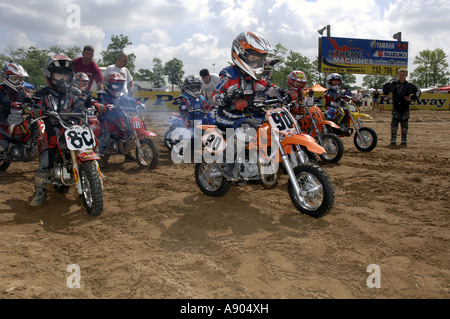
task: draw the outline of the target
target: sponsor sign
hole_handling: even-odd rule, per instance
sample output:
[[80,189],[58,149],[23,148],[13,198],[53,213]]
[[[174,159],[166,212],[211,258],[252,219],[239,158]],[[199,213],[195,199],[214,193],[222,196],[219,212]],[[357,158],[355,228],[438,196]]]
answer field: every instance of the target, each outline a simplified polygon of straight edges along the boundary
[[330,37],[321,37],[319,40],[319,72],[328,73],[343,73],[364,74],[387,75],[396,75],[399,68],[407,68],[408,64],[408,42],[359,39]]

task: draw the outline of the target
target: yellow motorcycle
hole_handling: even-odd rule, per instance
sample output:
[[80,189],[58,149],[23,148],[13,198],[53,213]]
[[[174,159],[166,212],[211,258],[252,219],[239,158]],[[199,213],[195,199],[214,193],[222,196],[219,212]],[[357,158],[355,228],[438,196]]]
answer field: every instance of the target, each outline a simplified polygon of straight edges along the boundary
[[356,106],[352,101],[342,101],[336,113],[336,115],[333,121],[340,126],[341,130],[337,130],[332,133],[334,133],[341,137],[346,136],[351,136],[355,131],[354,138],[354,144],[357,149],[362,152],[370,152],[376,147],[378,139],[377,134],[374,129],[363,125],[361,118],[371,118],[371,116],[360,112]]

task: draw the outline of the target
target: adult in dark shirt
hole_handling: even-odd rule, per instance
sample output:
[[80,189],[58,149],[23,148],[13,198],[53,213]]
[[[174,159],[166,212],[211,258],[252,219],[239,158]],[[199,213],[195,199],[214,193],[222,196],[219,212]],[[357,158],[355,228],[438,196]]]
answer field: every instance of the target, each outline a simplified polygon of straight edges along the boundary
[[389,99],[393,99],[392,117],[391,124],[391,136],[390,145],[396,145],[398,126],[399,122],[401,126],[401,145],[406,147],[407,143],[408,123],[410,115],[410,102],[416,100],[420,97],[421,93],[420,89],[415,85],[406,80],[408,73],[408,69],[399,69],[398,74],[398,80],[384,84],[383,89],[383,94],[387,96]]
[[88,91],[91,91],[92,85],[95,79],[97,87],[97,91],[104,90],[104,82],[102,74],[97,64],[93,61],[94,53],[94,49],[91,45],[86,45],[83,50],[82,57],[77,58],[73,59],[74,67],[74,73],[82,72],[87,74],[90,81],[87,88]]

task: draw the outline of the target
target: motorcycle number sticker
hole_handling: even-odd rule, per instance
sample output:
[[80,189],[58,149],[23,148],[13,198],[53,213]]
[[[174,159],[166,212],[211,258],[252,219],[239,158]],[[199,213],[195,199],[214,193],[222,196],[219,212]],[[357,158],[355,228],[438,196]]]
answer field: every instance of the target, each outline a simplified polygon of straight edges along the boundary
[[65,135],[67,147],[71,150],[84,151],[82,150],[92,149],[94,145],[95,141],[91,131],[87,128],[72,128],[65,131]]
[[286,109],[282,108],[276,108],[278,109],[269,110],[268,112],[269,122],[272,128],[273,128],[281,133],[288,134],[296,134],[295,125],[295,121],[291,115]]

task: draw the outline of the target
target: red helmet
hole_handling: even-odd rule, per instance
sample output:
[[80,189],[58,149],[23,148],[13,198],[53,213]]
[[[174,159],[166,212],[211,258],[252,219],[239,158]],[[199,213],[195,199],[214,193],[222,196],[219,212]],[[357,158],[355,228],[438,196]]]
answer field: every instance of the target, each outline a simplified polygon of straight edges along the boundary
[[119,97],[124,86],[126,81],[125,77],[120,73],[118,72],[113,72],[108,74],[107,74],[105,79],[104,82],[106,91],[113,95],[115,97]]
[[61,94],[65,94],[69,92],[73,83],[74,75],[74,70],[73,61],[68,57],[64,55],[55,55],[48,58],[44,66],[44,74],[50,87],[58,93]]
[[82,72],[79,72],[75,74],[75,80],[74,85],[80,89],[81,91],[85,91],[86,90],[90,80],[86,73]]
[[29,76],[23,67],[19,64],[11,60],[11,61],[4,63],[1,71],[1,75],[4,83],[14,90],[17,91],[22,88],[24,83],[24,79]]
[[290,88],[295,90],[298,89],[302,89],[305,87],[307,80],[307,78],[304,72],[297,70],[293,71],[287,76],[287,78],[288,84]]

